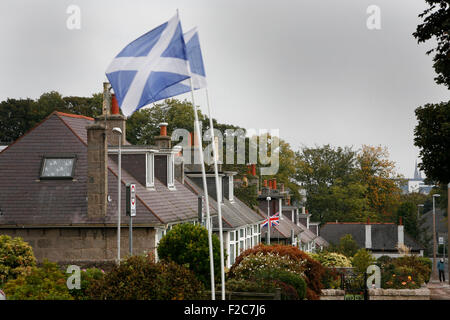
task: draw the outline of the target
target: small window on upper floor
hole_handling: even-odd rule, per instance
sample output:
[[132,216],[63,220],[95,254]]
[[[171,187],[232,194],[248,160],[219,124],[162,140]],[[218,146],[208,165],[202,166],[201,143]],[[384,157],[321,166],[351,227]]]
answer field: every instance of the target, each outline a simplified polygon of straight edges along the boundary
[[72,179],[74,175],[75,161],[76,160],[75,156],[59,157],[58,156],[54,157],[45,156],[42,163],[40,175],[40,179]]

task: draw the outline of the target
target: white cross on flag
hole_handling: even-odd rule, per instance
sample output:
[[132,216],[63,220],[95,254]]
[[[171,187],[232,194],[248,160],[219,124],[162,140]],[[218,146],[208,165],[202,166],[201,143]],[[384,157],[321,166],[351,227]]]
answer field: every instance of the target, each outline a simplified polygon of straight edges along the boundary
[[182,93],[174,85],[189,78],[186,50],[181,25],[177,14],[172,19],[138,38],[125,47],[115,58],[107,68],[106,75],[110,82],[122,111],[127,117],[135,111],[150,103],[171,97]]

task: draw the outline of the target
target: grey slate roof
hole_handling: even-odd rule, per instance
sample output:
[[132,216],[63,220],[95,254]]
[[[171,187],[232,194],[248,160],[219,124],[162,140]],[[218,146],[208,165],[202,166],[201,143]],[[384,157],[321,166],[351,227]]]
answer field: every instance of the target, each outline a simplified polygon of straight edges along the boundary
[[[3,213],[0,217],[0,226],[36,226],[111,225],[116,223],[117,215],[117,166],[110,156],[108,162],[108,193],[113,200],[108,203],[107,216],[93,219],[87,216],[87,140],[86,125],[93,123],[93,118],[54,112],[34,128],[28,132],[0,153],[0,207]],[[155,177],[155,191],[148,190],[142,185],[130,174],[122,168],[122,220],[125,225],[129,222],[125,217],[125,183],[136,183],[137,191],[137,215],[134,219],[134,226],[144,225],[149,226],[158,225],[182,221],[197,218],[197,196],[184,185],[175,181],[176,191],[170,191]],[[42,157],[47,154],[59,154],[62,153],[75,154],[77,158],[75,166],[74,180],[39,180],[41,161]]]
[[[262,222],[265,219],[246,205],[241,201],[234,196],[234,202],[230,202],[228,199],[224,198],[224,202],[221,207],[222,219],[222,227],[224,230],[229,229],[233,229],[241,227],[248,225]],[[197,193],[203,193],[203,188],[196,183],[191,179],[189,177],[185,177],[185,182],[189,186]],[[215,213],[217,213],[217,202],[210,196],[208,197],[210,205],[215,209]],[[213,220],[213,228],[217,230],[219,227],[217,215]]]
[[[334,244],[338,244],[341,237],[350,233],[357,244],[361,248],[365,247],[365,223],[326,223],[320,230],[320,236],[324,238],[329,242]],[[371,250],[380,251],[397,251],[396,246],[398,242],[398,226],[391,223],[371,223],[372,235],[371,234],[372,246]],[[421,250],[424,248],[404,232],[404,244],[415,251]]]
[[[302,241],[308,240],[310,237],[303,235],[303,229],[295,224],[291,220],[285,217],[280,220],[279,226],[272,226],[270,229],[270,238],[273,239],[279,238],[280,239],[290,239],[291,235],[291,230],[294,230],[294,235],[297,236],[301,233],[301,237]],[[267,230],[267,227],[261,229],[261,238],[265,238]],[[267,215],[262,210],[258,209],[261,216],[267,219]]]

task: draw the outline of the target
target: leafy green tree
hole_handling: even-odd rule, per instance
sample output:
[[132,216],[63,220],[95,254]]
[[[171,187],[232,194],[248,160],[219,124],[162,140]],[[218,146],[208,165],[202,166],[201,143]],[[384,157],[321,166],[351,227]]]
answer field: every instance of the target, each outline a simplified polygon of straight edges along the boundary
[[54,111],[57,111],[82,115],[93,117],[100,115],[102,112],[102,94],[95,94],[91,97],[64,97],[55,91],[42,94],[37,100],[27,99],[10,99],[0,102],[0,142],[11,143],[31,129],[37,124]]
[[399,221],[401,217],[406,233],[418,241],[420,234],[420,228],[419,221],[417,213],[417,207],[411,202],[404,202],[400,204],[397,210],[397,221]]
[[446,185],[450,182],[450,154],[449,150],[450,142],[450,102],[442,102],[438,104],[428,104],[415,110],[418,123],[414,131],[415,136],[414,141],[415,146],[420,147],[420,156],[422,161],[419,165],[420,169],[424,170],[426,175],[429,180]]
[[[163,237],[159,243],[157,250],[159,259],[173,261],[178,264],[186,267],[195,273],[198,279],[208,287],[210,286],[210,264],[208,240],[208,231],[202,226],[186,223],[176,225]],[[215,281],[220,281],[220,252],[220,243],[217,235],[212,236],[214,267]],[[226,260],[226,252],[224,258]]]
[[322,222],[337,221],[357,221],[364,220],[367,215],[368,207],[367,201],[364,196],[367,187],[358,180],[356,164],[356,152],[349,147],[341,148],[342,147],[334,148],[327,144],[322,147],[309,148],[305,147],[297,153],[296,172],[295,178],[297,182],[303,186],[307,193],[307,200],[306,205],[314,220]]
[[366,145],[363,145],[356,158],[358,170],[359,181],[367,187],[365,195],[370,209],[373,213],[370,217],[372,221],[392,221],[396,209],[399,203],[402,191],[396,181],[402,178],[395,170],[395,163],[389,160],[389,154],[387,149],[380,146],[375,147]]
[[450,36],[449,32],[450,18],[450,5],[448,0],[425,0],[428,6],[418,17],[423,18],[423,23],[418,25],[413,35],[417,39],[418,43],[424,43],[433,39],[432,44],[434,47],[426,52],[427,56],[434,52],[433,62],[434,62],[433,66],[437,76],[435,79],[436,83],[446,85],[450,90]]

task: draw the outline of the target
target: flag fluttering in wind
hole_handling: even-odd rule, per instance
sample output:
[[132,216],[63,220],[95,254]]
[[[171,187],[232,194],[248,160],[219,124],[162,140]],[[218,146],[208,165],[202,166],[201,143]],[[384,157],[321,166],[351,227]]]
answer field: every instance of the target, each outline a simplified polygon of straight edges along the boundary
[[[193,89],[196,90],[208,87],[207,86],[206,77],[200,45],[198,33],[197,29],[194,28],[184,34],[184,39],[186,47],[186,54],[190,68],[191,76],[193,83]],[[181,82],[175,84],[161,93],[163,96],[167,92],[168,95],[170,91],[175,92],[179,92],[178,94],[190,92],[191,90],[190,80],[189,78]]]
[[[270,217],[270,221],[271,225],[269,226],[279,226],[279,212],[276,213]],[[262,224],[261,223],[262,227],[266,227],[268,224],[269,219],[266,218]]]
[[189,78],[189,73],[185,43],[178,14],[167,22],[150,31],[127,45],[115,58],[107,68],[106,75],[111,84],[123,113],[128,116],[147,104],[187,92],[179,90],[183,87],[173,85]]

